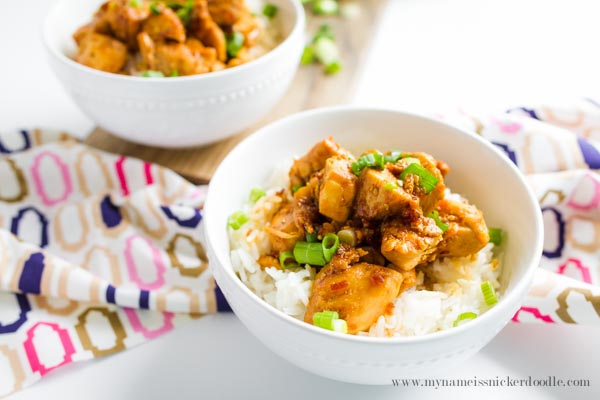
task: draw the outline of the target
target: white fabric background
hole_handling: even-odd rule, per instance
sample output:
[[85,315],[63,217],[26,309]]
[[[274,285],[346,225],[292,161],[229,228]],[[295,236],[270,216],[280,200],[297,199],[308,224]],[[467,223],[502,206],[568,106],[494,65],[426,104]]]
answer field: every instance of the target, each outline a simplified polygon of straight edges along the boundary
[[[563,100],[583,96],[600,98],[600,53],[598,49],[600,4],[595,0],[390,0],[383,23],[378,32],[371,33],[376,43],[366,65],[353,102],[423,111],[448,110],[460,104],[464,109],[498,111],[514,105]],[[300,370],[275,356],[250,335],[233,315],[218,315],[195,321],[177,331],[143,346],[99,361],[70,365],[54,372],[32,387],[12,396],[16,400],[51,398],[76,399],[252,398],[304,399],[309,398],[396,399],[408,396],[427,398],[449,395],[471,398],[504,399],[508,396],[532,399],[565,398],[600,398],[600,347],[597,343],[598,329],[574,326],[508,325],[488,347],[467,363],[448,373],[447,378],[493,378],[497,376],[527,377],[590,378],[593,384],[590,389],[532,388],[460,388],[430,389],[354,386],[326,380]],[[46,63],[39,30],[43,17],[53,0],[2,1],[0,11],[0,130],[34,125],[68,130],[82,137],[94,126],[64,93]]]

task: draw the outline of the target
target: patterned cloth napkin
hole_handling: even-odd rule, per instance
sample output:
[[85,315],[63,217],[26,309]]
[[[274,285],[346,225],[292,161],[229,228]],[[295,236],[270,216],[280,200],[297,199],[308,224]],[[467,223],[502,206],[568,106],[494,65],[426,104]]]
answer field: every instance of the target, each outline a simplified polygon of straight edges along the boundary
[[[205,187],[195,187],[167,169],[135,159],[106,153],[87,147],[63,133],[34,130],[0,134],[0,397],[26,387],[60,366],[121,351],[160,336],[192,318],[229,309],[209,272],[200,228]],[[472,129],[499,147],[526,173],[542,207],[545,225],[544,257],[528,298],[512,321],[521,322],[600,324],[600,176],[593,170],[600,168],[600,105],[589,100],[567,107],[518,108],[494,117],[459,115],[445,118],[448,122]]]

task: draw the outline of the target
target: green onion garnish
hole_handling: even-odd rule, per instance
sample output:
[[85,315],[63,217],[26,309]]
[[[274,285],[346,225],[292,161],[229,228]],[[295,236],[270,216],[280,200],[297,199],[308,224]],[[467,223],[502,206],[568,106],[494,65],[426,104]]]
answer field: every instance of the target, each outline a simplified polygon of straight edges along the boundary
[[170,77],[178,77],[179,75],[179,74],[178,70],[173,70],[171,73]]
[[161,12],[160,8],[159,8],[157,3],[153,3],[150,5],[150,9],[154,15],[159,15]]
[[398,187],[398,186],[397,182],[393,181],[395,182],[387,182],[383,187],[384,189],[389,191],[394,190]]
[[484,298],[485,301],[488,306],[491,306],[497,303],[498,301],[493,285],[488,281],[486,281],[481,284],[481,290],[483,294]]
[[321,63],[326,66],[339,61],[340,59],[339,50],[337,46],[333,40],[326,37],[322,37],[313,43],[313,48],[316,59]]
[[420,160],[414,157],[408,157],[404,158],[404,160],[408,166],[409,165],[415,163],[421,165],[421,164]]
[[489,238],[489,242],[493,243],[494,245],[498,246],[502,243],[503,233],[502,229],[498,228],[488,228]]
[[133,7],[138,8],[141,6],[142,2],[141,0],[130,0],[129,3],[129,5]]
[[382,169],[384,167],[385,163],[383,154],[379,152],[374,153],[370,153],[362,156],[356,161],[351,164],[351,168],[354,174],[358,176],[366,167]]
[[326,261],[328,262],[332,259],[336,252],[339,246],[340,241],[338,236],[333,233],[329,233],[323,238],[322,243],[322,250]]
[[313,43],[317,42],[319,39],[324,38],[334,41],[335,37],[332,30],[331,29],[330,25],[326,24],[324,24],[319,27],[317,31],[313,37]]
[[311,243],[307,242],[297,242],[293,250],[294,257],[299,264],[308,264],[318,266],[324,266],[327,262],[323,253],[322,243],[317,242]]
[[429,213],[428,217],[433,219],[438,227],[444,232],[448,229],[448,225],[443,222],[440,218],[439,213],[437,210],[433,210]]
[[339,318],[339,314],[334,311],[323,311],[321,312],[317,312],[313,314],[313,325],[321,328],[337,332],[344,333],[348,332],[347,324],[345,320]]
[[292,252],[290,251],[285,251],[280,254],[279,259],[281,267],[285,269],[294,268],[299,267],[299,265],[296,261]]
[[276,15],[278,11],[278,7],[270,3],[267,3],[263,8],[262,12],[264,16],[265,16],[270,19],[276,16]]
[[295,193],[300,189],[305,186],[303,185],[295,185],[294,187],[293,185],[292,192]]
[[325,73],[330,74],[328,75],[333,75],[341,71],[342,67],[340,62],[339,61],[335,61],[325,66]]
[[387,163],[395,163],[400,159],[402,158],[402,153],[398,151],[391,151],[389,155],[384,155],[384,162]]
[[337,234],[339,239],[341,243],[344,243],[349,245],[353,247],[356,246],[357,242],[357,238],[355,230],[350,228],[346,228],[348,229],[343,229],[338,232]]
[[306,233],[306,241],[310,243],[313,243],[318,241],[318,236],[317,232],[312,232],[314,233]]
[[229,216],[228,220],[228,224],[232,229],[237,230],[241,227],[247,222],[249,221],[249,219],[248,215],[241,211],[237,211],[235,212]]
[[339,11],[339,3],[335,0],[315,0],[312,5],[313,12],[317,15],[336,15]]
[[169,8],[173,9],[184,25],[187,25],[191,18],[194,5],[194,0],[188,0],[185,5],[175,2],[168,2],[167,5]]
[[320,312],[315,312],[313,315],[313,325],[324,329],[333,330],[333,321],[339,319],[339,314],[335,311],[324,311]]
[[260,199],[266,195],[266,191],[260,188],[252,188],[249,196],[249,200],[251,203],[255,203]]
[[239,32],[233,31],[232,33],[228,34],[226,39],[227,41],[226,47],[227,49],[227,53],[230,58],[235,58],[243,46],[245,39],[244,35]]
[[461,313],[453,323],[453,327],[457,327],[461,322],[474,319],[477,317],[477,314],[472,312],[463,312],[465,313]]
[[308,65],[313,63],[315,59],[314,51],[312,47],[310,46],[305,46],[303,53],[301,57],[301,64],[304,65]]
[[147,70],[140,75],[143,77],[156,78],[160,78],[164,77],[164,75],[161,71]]
[[428,194],[437,186],[438,182],[438,178],[419,164],[415,163],[410,163],[407,167],[400,175],[400,179],[404,180],[408,174],[412,174],[416,175],[420,177],[420,186],[424,189],[426,194]]

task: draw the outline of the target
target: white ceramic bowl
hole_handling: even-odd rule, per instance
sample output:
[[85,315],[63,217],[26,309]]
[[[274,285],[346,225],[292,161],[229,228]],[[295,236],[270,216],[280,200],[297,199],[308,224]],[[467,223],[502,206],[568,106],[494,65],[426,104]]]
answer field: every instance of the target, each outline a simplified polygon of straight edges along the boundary
[[[342,381],[366,384],[391,384],[391,379],[442,373],[476,353],[498,333],[518,309],[525,295],[542,252],[542,219],[538,204],[517,168],[494,147],[475,134],[423,117],[395,111],[343,108],[330,108],[301,113],[276,122],[253,134],[237,146],[220,165],[210,184],[204,214],[204,226],[211,268],[218,283],[236,314],[252,333],[274,352],[300,367],[317,374]],[[304,154],[313,144],[329,135],[355,154],[371,148],[425,151],[448,163],[452,169],[446,182],[452,190],[465,196],[483,210],[487,223],[507,230],[507,237],[501,285],[502,298],[494,307],[476,319],[456,328],[420,337],[406,338],[374,338],[345,335],[317,328],[288,316],[261,300],[242,283],[232,270],[226,229],[227,217],[245,202],[252,187],[260,186],[281,162]]]
[[58,0],[48,15],[43,28],[43,38],[51,66],[60,81],[85,114],[103,128],[127,140],[150,145],[166,147],[180,147],[205,144],[219,140],[243,130],[266,115],[284,94],[296,71],[304,45],[305,15],[299,0],[268,0],[279,7],[279,11],[273,22],[285,39],[277,47],[258,59],[237,67],[218,72],[193,76],[173,78],[148,78],[125,76],[103,72],[78,64],[70,58],[76,53],[76,46],[71,36],[76,29],[90,20],[93,13],[104,0]]

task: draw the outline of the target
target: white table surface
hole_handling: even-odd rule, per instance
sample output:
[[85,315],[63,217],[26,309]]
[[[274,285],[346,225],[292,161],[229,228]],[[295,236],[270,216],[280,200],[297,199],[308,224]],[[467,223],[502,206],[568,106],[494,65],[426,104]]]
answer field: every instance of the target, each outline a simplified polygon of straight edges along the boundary
[[[468,110],[496,111],[517,105],[590,96],[600,98],[599,3],[595,0],[495,0],[391,0],[379,32],[364,32],[376,41],[353,101],[357,103],[429,112],[463,107]],[[298,369],[270,352],[249,333],[234,315],[217,315],[198,320],[148,344],[104,359],[70,365],[54,372],[35,385],[11,397],[16,400],[51,398],[80,399],[250,398],[279,399],[333,398],[366,399],[433,398],[444,394],[471,398],[520,398],[537,399],[560,398],[600,399],[600,349],[598,328],[571,326],[508,325],[486,348],[469,361],[446,374],[445,378],[491,378],[507,376],[514,378],[555,376],[562,379],[589,378],[592,386],[586,389],[544,388],[414,388],[356,386],[323,379]],[[65,129],[83,138],[94,124],[79,111],[59,85],[46,64],[39,31],[40,24],[52,0],[4,1],[0,10],[0,130],[37,126]]]

